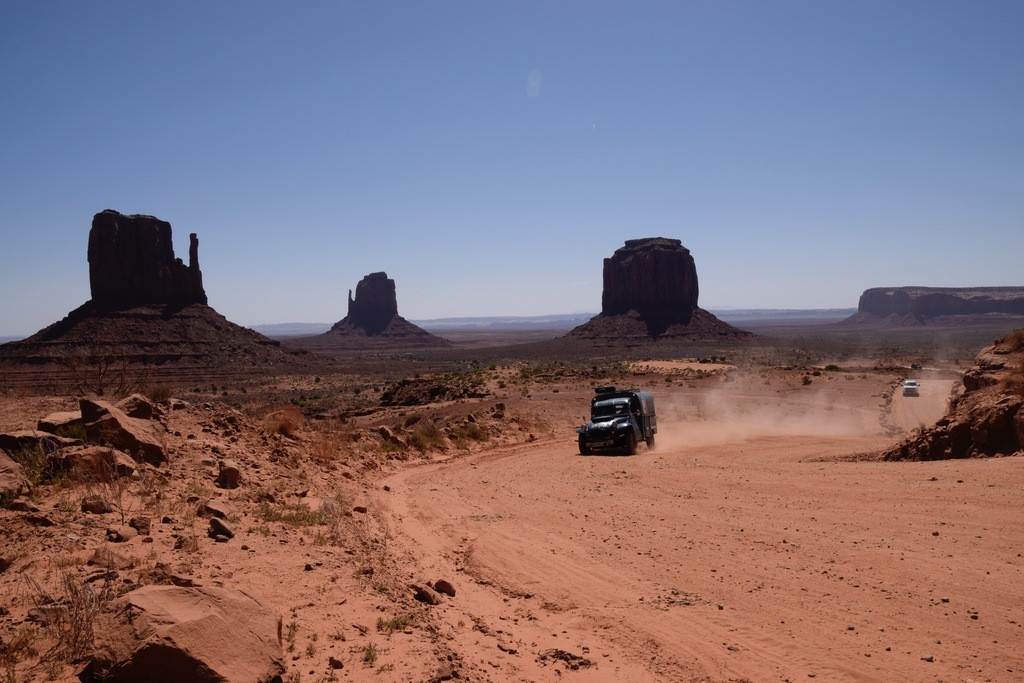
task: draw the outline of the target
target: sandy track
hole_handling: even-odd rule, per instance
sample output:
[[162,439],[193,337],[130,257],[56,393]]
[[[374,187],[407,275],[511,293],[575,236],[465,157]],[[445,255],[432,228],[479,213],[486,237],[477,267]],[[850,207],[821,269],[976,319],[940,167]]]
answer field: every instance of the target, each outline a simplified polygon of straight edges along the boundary
[[[495,680],[554,680],[561,667],[538,658],[553,647],[592,659],[598,666],[569,674],[583,680],[750,681],[819,679],[829,681],[1024,680],[1024,587],[1020,550],[1024,537],[1018,497],[1024,485],[1024,462],[1019,459],[902,464],[835,461],[845,455],[879,448],[888,442],[864,415],[880,412],[874,393],[829,396],[826,414],[809,413],[792,424],[761,413],[764,396],[732,402],[748,408],[722,422],[707,417],[712,402],[685,397],[667,406],[658,450],[631,457],[580,457],[570,437],[406,470],[388,480],[392,492],[379,494],[398,547],[428,577],[455,576],[460,595],[440,612],[453,646]],[[682,415],[703,411],[704,419],[677,419]]]
[[933,424],[944,415],[949,402],[954,384],[954,380],[944,379],[922,379],[918,381],[920,385],[919,396],[904,396],[902,392],[902,386],[897,386],[893,391],[892,411],[890,417],[890,422],[895,426],[909,432],[914,430],[923,425],[928,426]]

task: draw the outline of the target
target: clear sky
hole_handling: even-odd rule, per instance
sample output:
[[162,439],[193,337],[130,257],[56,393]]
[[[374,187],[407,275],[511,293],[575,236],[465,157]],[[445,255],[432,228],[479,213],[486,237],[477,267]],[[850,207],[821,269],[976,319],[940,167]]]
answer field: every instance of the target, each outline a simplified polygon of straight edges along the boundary
[[786,308],[853,307],[867,287],[913,284],[939,286],[1024,285],[1024,2],[912,1],[586,1],[142,2],[4,0],[0,13],[0,334],[31,334],[89,298],[86,244],[92,215],[105,208],[157,216],[173,224],[177,254],[187,258],[187,233],[199,233],[201,265],[211,305],[236,323],[331,322],[345,316],[347,291],[369,272],[385,270],[397,283],[399,312],[409,318],[599,311],[602,261],[627,239],[650,236],[678,237],[696,258],[703,307]]

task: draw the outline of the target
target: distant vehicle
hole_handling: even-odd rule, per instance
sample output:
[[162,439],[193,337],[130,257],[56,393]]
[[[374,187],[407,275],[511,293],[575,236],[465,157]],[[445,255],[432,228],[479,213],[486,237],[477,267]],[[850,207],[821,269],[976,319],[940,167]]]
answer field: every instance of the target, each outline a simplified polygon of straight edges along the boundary
[[902,387],[902,392],[904,396],[919,396],[919,385],[917,381],[913,380],[904,380]]
[[598,450],[621,450],[631,455],[635,454],[638,442],[645,441],[649,450],[654,447],[657,424],[653,397],[649,392],[632,390],[618,390],[614,387],[599,387],[591,403],[591,420],[585,425],[577,428],[580,453],[585,455]]
[[911,369],[921,369],[922,365],[919,363],[911,363],[910,366]]

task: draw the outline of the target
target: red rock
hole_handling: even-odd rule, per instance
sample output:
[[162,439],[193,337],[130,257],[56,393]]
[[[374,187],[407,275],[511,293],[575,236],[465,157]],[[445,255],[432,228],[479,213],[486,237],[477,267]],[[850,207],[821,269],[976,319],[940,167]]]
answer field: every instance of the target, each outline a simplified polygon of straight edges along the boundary
[[0,503],[5,503],[31,491],[31,486],[24,469],[21,465],[10,458],[4,453],[0,451]]
[[119,610],[117,617],[97,627],[96,652],[85,674],[113,682],[145,680],[154,683],[177,683],[181,681],[240,683],[267,683],[280,678],[284,671],[281,648],[281,617],[272,607],[246,592],[228,588],[160,586],[151,585],[133,591],[124,597],[125,610]]
[[161,303],[184,305],[193,303],[206,304],[207,300],[198,261],[198,238],[194,233],[190,235],[189,262],[187,266],[174,256],[171,225],[152,216],[140,215],[124,215],[112,210],[105,210],[94,216],[89,236],[88,255],[92,299],[95,303],[122,307],[127,305]]
[[146,420],[151,420],[160,417],[164,411],[146,397],[141,394],[135,393],[123,399],[117,403],[117,407],[130,417]]
[[240,485],[241,473],[237,463],[228,459],[219,461],[219,473],[215,484],[221,488],[232,489],[236,488]]
[[136,469],[136,463],[127,453],[113,448],[102,446],[83,446],[64,449],[59,452],[60,468],[70,473],[75,480],[87,482],[101,482],[108,483],[116,477],[132,476]]
[[106,444],[126,452],[139,462],[147,462],[154,465],[159,465],[167,461],[163,441],[158,432],[159,424],[130,417],[113,405],[105,401],[99,400],[82,399],[80,403],[87,436],[92,441]]
[[604,260],[602,304],[601,314],[569,332],[569,338],[593,339],[682,337],[708,339],[743,337],[751,335],[721,321],[712,314],[698,307],[698,282],[694,258],[678,239],[656,237],[629,240],[610,257]]
[[82,416],[80,411],[63,411],[53,413],[38,421],[37,428],[40,431],[56,434],[59,429],[79,426],[83,424]]

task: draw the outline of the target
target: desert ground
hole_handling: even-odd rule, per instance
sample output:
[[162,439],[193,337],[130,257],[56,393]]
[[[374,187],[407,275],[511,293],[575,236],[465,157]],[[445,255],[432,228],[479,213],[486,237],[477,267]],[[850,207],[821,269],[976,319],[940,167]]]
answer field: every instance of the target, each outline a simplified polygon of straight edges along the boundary
[[[164,387],[163,396],[181,400],[160,419],[171,460],[160,468],[141,467],[125,490],[66,479],[38,483],[26,509],[0,509],[0,627],[7,680],[76,680],[82,659],[59,647],[61,632],[30,611],[65,599],[68,586],[98,585],[112,595],[149,583],[235,587],[259,596],[282,614],[285,681],[552,681],[1024,681],[1024,520],[1019,516],[1024,464],[1020,457],[912,463],[880,462],[877,453],[940,417],[959,388],[960,358],[933,356],[917,371],[908,362],[930,352],[881,357],[826,345],[783,357],[752,347],[631,355],[631,359],[514,360],[504,351],[456,365],[452,351],[438,360],[349,358],[339,372]],[[657,401],[659,429],[655,446],[632,455],[579,455],[574,428],[584,421],[594,387],[606,384],[650,390]],[[78,407],[74,392],[7,389],[0,398],[0,431],[32,428],[41,416]],[[140,514],[151,520],[151,532],[114,544],[107,531]],[[239,462],[243,483],[229,490],[215,486],[219,459]],[[223,543],[207,536],[210,509],[221,509],[235,536]],[[97,547],[113,549],[128,560],[117,571],[89,564]],[[97,492],[119,503],[107,514],[85,514],[79,501]],[[432,605],[415,598],[418,590],[444,580],[455,589]],[[898,386],[906,376],[921,381],[921,397],[903,397]],[[420,383],[453,389],[430,400],[415,392]]]

